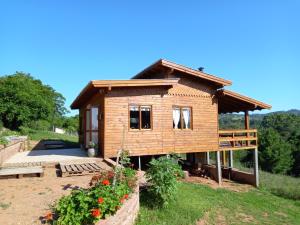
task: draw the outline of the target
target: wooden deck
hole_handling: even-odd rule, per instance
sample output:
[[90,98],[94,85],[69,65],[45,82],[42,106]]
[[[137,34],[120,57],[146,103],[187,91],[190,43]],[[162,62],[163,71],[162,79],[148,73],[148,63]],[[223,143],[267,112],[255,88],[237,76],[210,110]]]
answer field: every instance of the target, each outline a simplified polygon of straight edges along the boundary
[[246,129],[242,130],[220,130],[219,133],[219,150],[225,150],[223,151],[230,150],[240,150],[253,149],[257,147],[257,130],[255,129]]
[[36,167],[32,167],[8,168],[4,168],[0,170],[0,177],[15,176],[18,178],[22,178],[24,174],[25,175],[34,174],[40,177],[42,177],[44,172],[43,168],[40,166],[34,166]]
[[60,167],[62,175],[62,177],[73,176],[77,176],[94,174],[99,172],[104,169],[96,163],[94,162],[88,162],[84,163],[60,163]]

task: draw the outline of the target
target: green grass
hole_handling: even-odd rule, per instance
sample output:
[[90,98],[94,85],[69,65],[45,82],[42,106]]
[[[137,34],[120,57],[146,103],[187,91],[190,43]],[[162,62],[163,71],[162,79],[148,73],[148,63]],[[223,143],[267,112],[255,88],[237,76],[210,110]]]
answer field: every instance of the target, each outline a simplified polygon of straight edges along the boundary
[[272,193],[276,195],[291,199],[300,200],[300,178],[297,178],[289,176],[284,175],[274,174],[262,171],[259,172],[260,176],[260,184],[261,188],[267,190]]
[[68,148],[74,148],[79,147],[78,138],[78,136],[72,135],[55,133],[50,131],[43,131],[31,130],[29,134],[28,134],[31,140],[39,141],[42,140],[60,140],[65,142],[65,147]]
[[[19,135],[26,135],[28,136],[30,140],[38,141],[43,140],[60,140],[64,141],[67,147],[79,147],[78,138],[78,136],[66,134],[61,134],[50,131],[35,130],[27,128],[25,133],[24,131],[22,132],[12,131],[7,129],[4,131],[0,132],[0,138],[3,138],[4,136]],[[0,143],[1,145],[1,141]]]
[[73,135],[63,134],[56,133],[49,131],[40,131],[34,130],[29,133],[29,136],[31,140],[51,140],[60,140],[74,142],[78,142],[78,136]]
[[148,207],[148,203],[152,199],[148,199],[145,193],[141,193],[141,205],[139,217],[136,225],[146,225],[150,224],[163,225],[183,225],[194,224],[202,218],[209,224],[300,224],[300,202],[279,197],[263,190],[254,189],[247,192],[240,193],[222,189],[216,190],[204,185],[185,183],[180,183],[177,200],[170,204],[168,208],[160,209],[152,209]]

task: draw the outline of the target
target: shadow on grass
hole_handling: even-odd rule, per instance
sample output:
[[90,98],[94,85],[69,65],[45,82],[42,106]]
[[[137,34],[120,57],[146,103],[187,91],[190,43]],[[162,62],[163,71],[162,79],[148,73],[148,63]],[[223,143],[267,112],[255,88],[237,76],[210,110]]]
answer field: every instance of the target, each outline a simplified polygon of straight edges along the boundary
[[156,202],[154,200],[155,198],[152,193],[148,191],[147,187],[140,187],[140,204],[143,208],[144,207],[151,209],[158,209],[160,208]]

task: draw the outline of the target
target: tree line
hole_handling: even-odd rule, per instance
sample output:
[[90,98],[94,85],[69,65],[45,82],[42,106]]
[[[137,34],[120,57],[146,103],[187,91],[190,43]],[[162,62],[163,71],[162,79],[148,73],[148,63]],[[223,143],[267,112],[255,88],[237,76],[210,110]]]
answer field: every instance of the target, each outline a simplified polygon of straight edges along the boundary
[[[254,115],[250,120],[250,126],[253,128],[258,128],[259,160],[259,164],[262,169],[269,172],[282,174],[286,174],[299,177],[300,175],[300,111],[294,110],[287,112],[279,112],[262,115]],[[230,128],[235,129],[239,129],[243,128],[244,124],[243,116],[238,114],[220,115],[220,128],[226,129]],[[240,161],[247,161],[252,157],[251,153],[241,157]]]
[[17,72],[13,74],[0,77],[0,125],[12,130],[24,130],[28,129],[43,130],[53,130],[54,127],[58,127],[63,128],[69,132],[77,132],[78,128],[78,116],[68,117],[65,115],[69,112],[65,106],[65,99],[62,94],[54,90],[51,86],[43,84],[41,80],[36,79],[29,74],[21,72]]

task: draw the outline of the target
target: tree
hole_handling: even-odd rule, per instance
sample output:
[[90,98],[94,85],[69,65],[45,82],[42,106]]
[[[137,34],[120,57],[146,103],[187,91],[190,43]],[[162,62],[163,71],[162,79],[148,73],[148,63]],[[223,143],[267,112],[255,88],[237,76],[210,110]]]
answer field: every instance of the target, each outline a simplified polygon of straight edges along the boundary
[[278,132],[282,138],[286,141],[288,141],[292,133],[296,131],[300,132],[300,116],[294,115],[295,114],[283,113],[273,113],[275,114],[271,114],[264,117],[262,122],[261,125],[262,128],[272,128]]
[[17,129],[21,126],[29,126],[32,121],[45,120],[51,122],[56,118],[62,116],[67,111],[64,105],[65,98],[51,87],[43,84],[40,80],[34,79],[31,75],[20,72],[16,72],[15,74],[6,76],[0,77],[0,118],[4,126],[11,129]]
[[268,128],[262,130],[259,135],[260,139],[259,148],[260,153],[259,156],[260,165],[262,169],[273,173],[279,173],[284,174],[290,171],[294,162],[292,153],[292,149],[291,145],[282,138],[277,131],[272,128]]

